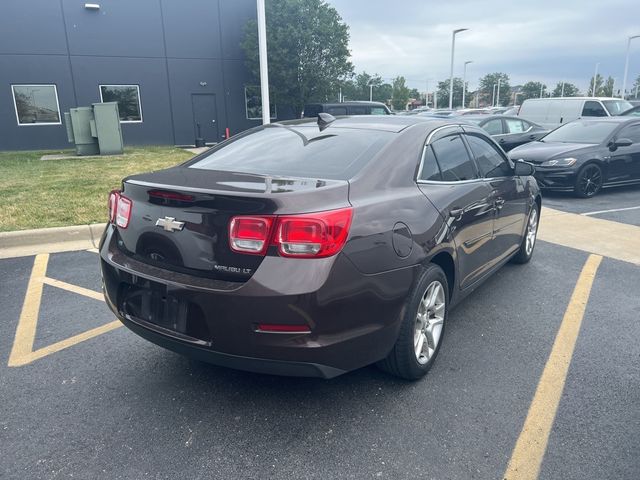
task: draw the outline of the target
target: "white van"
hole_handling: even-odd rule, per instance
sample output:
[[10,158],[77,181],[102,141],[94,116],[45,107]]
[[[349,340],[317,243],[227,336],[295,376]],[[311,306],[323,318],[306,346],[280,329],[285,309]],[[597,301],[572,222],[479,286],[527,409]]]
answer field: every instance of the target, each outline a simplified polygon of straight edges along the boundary
[[528,99],[524,101],[517,115],[548,128],[555,128],[562,124],[584,117],[596,117],[615,116],[632,107],[630,103],[619,98],[593,97],[557,97],[553,98]]

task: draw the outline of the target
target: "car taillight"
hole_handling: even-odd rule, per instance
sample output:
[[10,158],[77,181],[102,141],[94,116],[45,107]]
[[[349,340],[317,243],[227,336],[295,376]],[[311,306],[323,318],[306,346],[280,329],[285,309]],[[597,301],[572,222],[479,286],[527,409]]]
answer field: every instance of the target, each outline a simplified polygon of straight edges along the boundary
[[273,217],[263,216],[265,217],[249,217],[239,216],[231,219],[229,230],[230,245],[232,250],[241,253],[260,254],[264,254],[269,244],[269,240],[271,233],[271,229],[273,222]]
[[132,205],[132,201],[126,197],[120,194],[118,198],[117,205],[116,213],[115,224],[119,227],[126,229],[129,223],[131,214]]
[[278,247],[280,255],[287,257],[312,258],[318,258],[332,256],[339,252],[346,242],[352,217],[352,208],[343,209],[310,214],[279,217],[275,238],[275,242]]
[[286,257],[309,258],[318,258],[327,257],[337,254],[343,247],[347,239],[352,218],[352,207],[336,210],[306,214],[279,216],[238,216],[231,219],[229,230],[230,245],[233,251],[241,253],[247,253],[264,255],[271,239],[271,244],[277,247],[280,255]]
[[120,196],[120,190],[114,190],[110,192],[109,197],[108,205],[109,209],[109,222],[114,224],[116,215],[118,200]]

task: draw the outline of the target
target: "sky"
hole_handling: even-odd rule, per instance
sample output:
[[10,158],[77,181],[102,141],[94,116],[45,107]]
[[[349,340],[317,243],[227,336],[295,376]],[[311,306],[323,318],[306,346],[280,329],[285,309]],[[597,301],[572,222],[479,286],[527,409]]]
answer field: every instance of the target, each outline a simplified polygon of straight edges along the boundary
[[[407,79],[407,84],[422,91],[433,90],[435,82],[449,78],[452,29],[469,28],[456,36],[454,75],[462,78],[464,61],[474,61],[466,67],[470,90],[476,88],[480,77],[487,73],[504,72],[510,76],[512,86],[530,81],[540,81],[552,88],[560,81],[572,82],[584,91],[594,73],[596,63],[600,63],[598,72],[602,75],[615,77],[616,88],[621,88],[628,36],[640,34],[640,0],[537,0],[533,2],[496,0],[327,0],[338,12],[350,28],[350,49],[356,72],[379,73],[386,81],[400,74]],[[632,40],[627,90],[640,73],[640,38]]]

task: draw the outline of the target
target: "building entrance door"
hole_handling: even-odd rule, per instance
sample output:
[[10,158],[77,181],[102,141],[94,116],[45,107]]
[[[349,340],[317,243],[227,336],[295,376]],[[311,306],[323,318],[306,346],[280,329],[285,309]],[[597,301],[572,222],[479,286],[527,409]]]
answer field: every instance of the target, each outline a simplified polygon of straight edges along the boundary
[[194,137],[203,137],[206,143],[215,143],[220,140],[216,115],[216,101],[215,94],[191,94],[193,114]]

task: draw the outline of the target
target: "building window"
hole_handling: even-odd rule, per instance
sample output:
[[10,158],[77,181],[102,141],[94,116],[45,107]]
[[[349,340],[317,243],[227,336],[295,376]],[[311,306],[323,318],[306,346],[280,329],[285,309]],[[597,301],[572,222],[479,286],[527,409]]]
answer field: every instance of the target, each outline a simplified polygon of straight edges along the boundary
[[119,113],[121,123],[140,123],[143,121],[142,116],[139,85],[99,85],[101,102],[117,102]]
[[[258,86],[245,86],[245,96],[246,118],[250,120],[262,120],[261,88]],[[276,104],[270,103],[270,118],[274,120],[277,116]]]
[[56,85],[11,85],[13,96],[14,104],[18,125],[60,125],[61,123],[59,106]]

